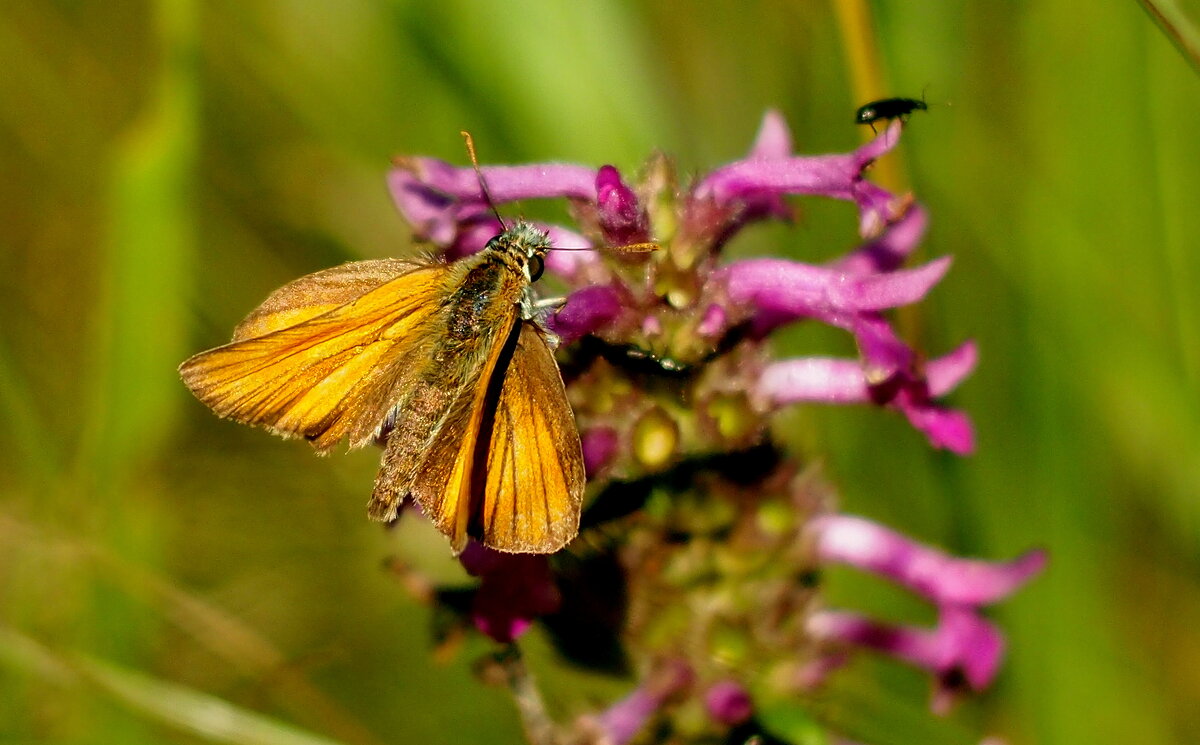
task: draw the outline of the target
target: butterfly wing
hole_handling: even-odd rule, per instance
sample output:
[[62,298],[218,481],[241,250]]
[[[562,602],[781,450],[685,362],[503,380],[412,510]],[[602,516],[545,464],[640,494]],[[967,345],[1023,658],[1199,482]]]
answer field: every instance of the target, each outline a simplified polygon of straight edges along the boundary
[[180,367],[182,378],[197,397],[221,416],[266,428],[279,435],[308,437],[320,451],[326,451],[348,434],[353,448],[368,442],[395,402],[380,393],[395,390],[395,377],[405,361],[422,343],[421,327],[432,318],[448,268],[443,265],[422,265],[393,259],[352,263],[306,276],[276,291],[237,327],[233,342],[188,358]]
[[387,521],[393,519],[404,497],[411,495],[438,529],[450,539],[453,551],[460,552],[465,546],[477,466],[485,461],[480,436],[498,379],[512,354],[519,331],[517,308],[514,304],[495,318],[495,324],[477,330],[478,351],[461,365],[438,366],[411,384],[388,439],[385,454],[367,511],[372,518]]
[[344,305],[390,281],[415,269],[421,268],[422,264],[409,260],[391,258],[351,262],[303,276],[276,290],[234,329],[233,342],[260,336],[288,327],[293,326]]
[[491,426],[491,435],[487,452],[486,475],[474,530],[486,545],[501,551],[527,553],[551,553],[561,548],[577,535],[585,478],[580,438],[558,366],[543,331],[533,322],[522,322],[515,350],[504,374]]
[[503,341],[496,339],[469,385],[454,387],[434,383],[417,385],[391,435],[370,507],[371,514],[378,519],[391,519],[404,496],[411,493],[427,517],[449,538],[454,552],[463,550],[469,533],[496,550],[525,553],[548,553],[558,550],[576,535],[585,480],[580,441],[565,389],[549,344],[536,324],[517,321],[514,313],[512,330]]

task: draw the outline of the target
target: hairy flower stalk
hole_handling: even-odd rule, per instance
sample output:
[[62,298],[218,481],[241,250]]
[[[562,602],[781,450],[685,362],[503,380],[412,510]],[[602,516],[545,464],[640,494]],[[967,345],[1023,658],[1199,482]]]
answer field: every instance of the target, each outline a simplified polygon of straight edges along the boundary
[[[560,337],[559,359],[583,442],[589,489],[580,535],[564,552],[551,556],[504,555],[473,544],[459,558],[479,582],[468,603],[453,603],[464,624],[515,650],[520,636],[539,622],[568,664],[628,675],[639,682],[605,712],[574,710],[551,727],[541,714],[525,714],[537,741],[613,743],[748,737],[762,730],[756,714],[767,702],[804,699],[857,650],[873,650],[929,671],[935,683],[934,708],[943,712],[955,694],[985,688],[997,673],[1004,640],[979,609],[1004,598],[1041,570],[1046,557],[1037,551],[1006,564],[953,558],[858,517],[837,514],[832,493],[816,471],[778,449],[769,430],[774,413],[797,403],[872,405],[900,413],[934,447],[965,455],[975,447],[969,418],[940,403],[974,368],[977,350],[970,342],[927,361],[896,334],[885,312],[921,300],[949,269],[948,257],[907,268],[906,263],[926,229],[927,212],[910,197],[898,197],[864,179],[867,167],[899,142],[901,124],[847,155],[796,156],[783,118],[768,112],[748,156],[682,185],[668,159],[652,156],[635,183],[626,182],[616,168],[550,164],[481,168],[494,201],[566,199],[575,225],[542,225],[559,248],[600,248],[656,240],[658,252],[551,251],[545,268],[566,291],[564,303],[544,321]],[[452,258],[476,251],[501,230],[471,169],[417,156],[398,160],[389,182],[396,203],[421,237]],[[845,256],[821,265],[774,258],[722,261],[722,250],[748,223],[791,216],[788,196],[849,200],[857,207],[861,244]],[[937,626],[919,629],[821,606],[817,577],[823,564],[843,563],[884,576],[928,600],[937,613]],[[805,320],[844,330],[857,345],[858,357],[809,356],[776,360],[766,342],[773,329]],[[522,712],[541,712],[535,689],[521,671],[518,700]]]

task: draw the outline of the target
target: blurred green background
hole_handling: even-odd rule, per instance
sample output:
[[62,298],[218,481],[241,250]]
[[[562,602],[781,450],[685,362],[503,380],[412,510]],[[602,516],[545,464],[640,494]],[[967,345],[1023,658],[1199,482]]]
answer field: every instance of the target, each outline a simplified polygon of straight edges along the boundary
[[[928,715],[926,677],[892,663],[861,657],[817,703],[818,713],[854,738],[873,743],[969,743],[995,733],[1014,743],[1179,743],[1200,741],[1200,218],[1194,183],[1200,163],[1200,80],[1135,3],[894,1],[871,3],[869,45],[851,43],[857,25],[828,2],[407,2],[7,0],[0,8],[0,530],[0,742],[113,743],[522,742],[508,695],[471,677],[472,646],[445,664],[430,658],[429,616],[381,566],[400,543],[363,518],[376,452],[316,459],[305,445],[218,420],[187,394],[174,369],[186,355],[227,340],[234,323],[281,283],[348,259],[405,254],[409,235],[383,187],[390,156],[415,152],[465,162],[459,129],[473,131],[484,163],[560,159],[633,171],[655,147],[677,155],[683,172],[697,173],[745,153],[766,107],[786,114],[801,152],[845,151],[861,141],[851,115],[867,95],[929,95],[930,112],[913,117],[891,172],[908,182],[933,215],[922,256],[955,255],[954,269],[905,326],[933,354],[975,337],[982,351],[980,368],[953,398],[978,424],[979,454],[965,460],[932,451],[899,417],[873,409],[803,409],[783,421],[807,456],[821,456],[847,508],[961,553],[1005,559],[1035,544],[1052,549],[1050,571],[994,612],[1011,644],[999,684],[942,721]],[[820,261],[854,245],[852,210],[810,201],[796,227],[764,227],[747,234],[742,248]],[[845,571],[829,575],[831,603],[928,623],[929,608],[882,583]],[[785,334],[780,353],[829,352],[828,334]],[[440,537],[415,533],[404,544],[437,555],[441,572],[454,576]],[[854,84],[870,49],[879,51],[880,74]]]

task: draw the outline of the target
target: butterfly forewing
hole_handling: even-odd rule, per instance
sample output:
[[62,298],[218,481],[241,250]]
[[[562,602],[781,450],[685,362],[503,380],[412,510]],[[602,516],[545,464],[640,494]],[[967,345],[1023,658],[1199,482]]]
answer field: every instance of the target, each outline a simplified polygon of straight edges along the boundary
[[347,263],[300,277],[273,292],[234,329],[233,342],[261,336],[305,321],[349,303],[399,276],[430,265],[402,259],[379,259]]
[[580,440],[561,377],[551,349],[542,331],[533,322],[525,322],[503,379],[493,417],[477,530],[486,545],[507,552],[549,553],[558,550],[576,535],[585,480]]
[[197,397],[220,415],[245,423],[263,426],[280,435],[309,437],[320,450],[327,450],[348,434],[354,434],[353,447],[365,443],[394,404],[377,393],[391,390],[395,375],[388,376],[417,348],[420,327],[431,319],[447,268],[443,265],[421,266],[410,263],[387,260],[349,264],[302,278],[277,291],[242,323],[231,343],[194,356],[181,365],[181,376]]

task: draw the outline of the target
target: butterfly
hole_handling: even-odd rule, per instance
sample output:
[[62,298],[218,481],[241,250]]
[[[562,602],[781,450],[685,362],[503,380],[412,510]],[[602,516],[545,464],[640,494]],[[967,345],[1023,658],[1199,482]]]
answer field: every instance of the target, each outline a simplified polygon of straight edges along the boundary
[[367,511],[373,519],[392,522],[405,499],[413,499],[458,553],[470,537],[503,552],[550,553],[562,548],[577,534],[585,480],[580,438],[554,354],[555,338],[538,323],[532,284],[540,276],[550,244],[546,232],[520,220],[493,237],[480,252],[450,263],[392,259],[353,262],[302,277],[274,292],[236,327],[231,343],[194,355],[180,365],[181,377],[197,398],[222,417],[261,427],[284,437],[305,437],[322,454],[344,439],[354,449],[383,438],[384,453]]

